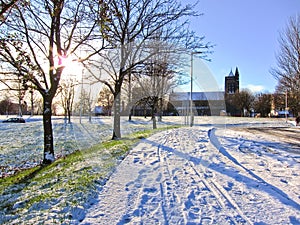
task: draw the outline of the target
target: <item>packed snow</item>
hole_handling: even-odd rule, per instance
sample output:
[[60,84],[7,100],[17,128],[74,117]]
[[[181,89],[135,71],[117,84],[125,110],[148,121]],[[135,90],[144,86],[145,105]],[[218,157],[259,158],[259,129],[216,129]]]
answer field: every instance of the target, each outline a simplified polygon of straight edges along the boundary
[[[243,224],[289,224],[296,225],[300,224],[300,137],[300,129],[293,124],[280,119],[231,118],[223,117],[195,117],[195,126],[191,127],[186,126],[176,129],[170,129],[141,140],[129,153],[113,172],[107,181],[102,183],[99,188],[89,200],[89,204],[80,205],[71,210],[72,219],[67,223],[88,225],[97,224]],[[42,148],[41,127],[33,125],[42,121],[35,121],[24,125],[7,125],[1,124],[1,139],[0,155],[1,165],[8,165],[3,173],[9,173],[8,167],[16,167],[18,163],[30,161],[35,158],[31,154],[36,154],[41,158]],[[54,121],[55,141],[59,154],[66,154],[65,150],[71,151],[90,146],[99,141],[99,136],[104,140],[111,136],[111,119],[96,118],[90,123],[66,125],[61,119]],[[122,124],[122,132],[132,132],[138,130],[151,128],[151,120],[133,118],[135,122],[129,122],[123,117]],[[176,117],[165,117],[159,126],[167,126],[171,124],[185,124],[188,118]],[[50,224],[55,215],[52,206],[48,206],[51,211],[48,216]],[[42,203],[37,208],[45,210]],[[16,131],[20,136],[14,135]],[[36,224],[40,222],[37,217]]]

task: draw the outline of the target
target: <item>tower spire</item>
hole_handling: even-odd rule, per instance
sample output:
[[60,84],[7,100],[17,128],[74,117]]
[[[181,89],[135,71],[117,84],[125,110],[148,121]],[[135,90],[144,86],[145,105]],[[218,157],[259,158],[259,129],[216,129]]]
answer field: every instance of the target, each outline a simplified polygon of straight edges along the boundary
[[236,77],[239,77],[239,72],[238,67],[236,67],[235,74]]

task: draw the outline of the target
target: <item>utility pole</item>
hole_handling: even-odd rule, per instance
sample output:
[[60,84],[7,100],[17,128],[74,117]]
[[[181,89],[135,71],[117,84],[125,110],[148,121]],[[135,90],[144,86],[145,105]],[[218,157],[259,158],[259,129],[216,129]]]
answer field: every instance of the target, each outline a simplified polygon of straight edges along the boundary
[[193,106],[192,91],[193,93],[193,55],[196,54],[200,54],[203,52],[198,51],[196,52],[191,52],[191,65],[190,69],[191,67],[190,74],[191,83],[190,90],[190,127],[192,127],[194,123]]

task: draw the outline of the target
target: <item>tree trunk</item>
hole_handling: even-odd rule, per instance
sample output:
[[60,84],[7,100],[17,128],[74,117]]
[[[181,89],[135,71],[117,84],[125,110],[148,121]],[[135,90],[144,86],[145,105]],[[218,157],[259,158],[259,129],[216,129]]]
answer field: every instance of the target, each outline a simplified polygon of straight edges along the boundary
[[22,114],[22,104],[21,99],[19,96],[19,101],[18,112],[18,116],[20,117],[24,116]]
[[128,106],[129,114],[129,119],[127,120],[132,121],[132,96],[130,95],[132,95],[131,91],[132,93],[131,86],[131,71],[129,74],[129,80],[128,95],[128,104],[129,108]]
[[43,164],[50,164],[55,160],[54,153],[53,139],[52,120],[51,122],[52,112],[51,106],[52,104],[52,100],[51,98],[47,96],[43,96],[43,102],[44,100],[43,109],[43,117],[44,137],[44,153]]
[[155,106],[152,106],[151,109],[151,117],[153,124],[153,129],[157,129],[157,125],[155,113],[156,109],[155,111]]
[[153,129],[157,129],[156,117],[154,114],[152,117],[153,125]]
[[161,97],[158,103],[158,107],[159,105],[158,110],[159,114],[158,121],[161,122],[162,122],[163,108],[163,102]]
[[71,111],[69,107],[68,108],[67,112],[68,116],[68,122],[70,125],[71,121]]
[[114,95],[114,103],[113,107],[114,111],[114,116],[113,133],[112,140],[118,139],[121,138],[120,123],[120,91],[118,94]]
[[34,113],[34,101],[33,96],[33,92],[32,89],[30,92],[31,96],[31,117],[33,117]]
[[130,108],[129,115],[129,119],[127,120],[132,121],[132,110]]

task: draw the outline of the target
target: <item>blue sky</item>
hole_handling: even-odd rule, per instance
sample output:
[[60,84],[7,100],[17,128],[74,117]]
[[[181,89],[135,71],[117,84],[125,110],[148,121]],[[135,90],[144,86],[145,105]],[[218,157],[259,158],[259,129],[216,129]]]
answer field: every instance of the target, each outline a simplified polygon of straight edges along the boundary
[[[199,59],[194,59],[194,76],[198,78],[198,84],[196,79],[194,90],[203,89],[202,84],[207,82],[205,80],[201,80],[200,77],[205,77],[198,73],[209,73],[209,81],[213,77],[216,83],[217,88],[224,90],[224,77],[229,74],[231,69],[234,71],[237,66],[239,68],[240,76],[240,88],[248,88],[254,91],[265,92],[274,92],[277,82],[270,73],[270,68],[276,66],[276,60],[275,55],[279,48],[278,40],[279,36],[279,32],[285,28],[290,17],[300,13],[300,0],[200,0],[195,10],[205,15],[191,19],[191,29],[197,32],[198,35],[205,36],[205,40],[210,42],[216,46],[213,49],[214,53],[208,57],[213,61],[201,63]],[[184,1],[182,0],[184,4],[196,2],[192,0]]]

